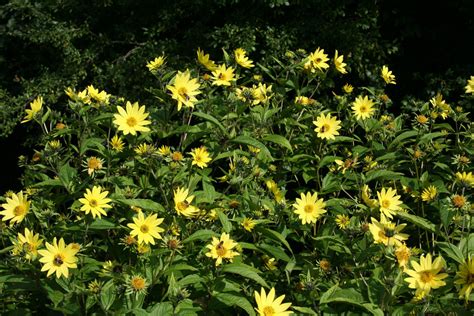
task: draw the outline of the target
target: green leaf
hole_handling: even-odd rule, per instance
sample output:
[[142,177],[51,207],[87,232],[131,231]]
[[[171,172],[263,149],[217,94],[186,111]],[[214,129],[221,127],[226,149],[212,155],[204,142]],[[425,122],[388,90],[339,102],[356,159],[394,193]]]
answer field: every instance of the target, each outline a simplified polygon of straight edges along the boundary
[[303,314],[307,314],[317,316],[318,314],[312,309],[308,307],[305,307],[291,306],[291,309],[298,312]]
[[281,243],[292,253],[293,253],[291,247],[284,237],[279,233],[273,230],[269,229],[259,226],[257,226],[255,230],[261,233],[265,236],[276,241]]
[[365,183],[369,183],[370,181],[377,180],[391,180],[400,178],[403,174],[403,173],[386,170],[373,170],[366,173]]
[[89,138],[82,142],[80,148],[80,153],[81,155],[85,154],[86,151],[93,148],[97,148],[99,151],[103,151],[105,148],[103,144],[102,145],[103,139],[101,138]]
[[173,315],[173,306],[171,302],[161,302],[163,303],[158,303],[153,306],[149,311],[149,314],[147,315],[154,316],[162,316]]
[[329,144],[333,144],[345,142],[359,142],[359,140],[355,138],[346,136],[336,136],[334,140],[332,140],[328,141]]
[[292,152],[292,148],[290,142],[284,137],[280,135],[274,134],[267,134],[262,137],[263,140],[267,141],[272,142],[285,148],[286,148]]
[[423,135],[420,139],[419,144],[423,144],[428,142],[438,137],[447,136],[447,134],[443,132],[432,132],[434,133],[430,133]]
[[436,242],[436,243],[439,247],[446,255],[460,264],[462,264],[465,260],[463,253],[462,254],[461,249],[454,245],[450,243],[446,242]]
[[246,278],[250,279],[267,288],[269,288],[268,284],[266,282],[258,273],[262,273],[258,269],[242,263],[233,263],[229,264],[223,265],[222,272],[226,273],[230,273],[237,274]]
[[117,226],[116,224],[105,219],[101,219],[99,218],[95,220],[94,220],[89,227],[90,229],[95,230],[104,230],[117,228]]
[[406,139],[411,138],[417,136],[419,132],[417,131],[411,130],[402,133],[395,138],[390,144],[388,147],[390,149],[397,147],[399,143]]
[[221,302],[228,306],[237,306],[241,308],[245,311],[246,311],[248,315],[252,316],[256,315],[252,304],[243,296],[239,294],[231,292],[227,292],[225,293],[218,293],[214,295],[215,298]]
[[65,188],[69,190],[73,185],[72,180],[73,182],[73,180],[77,174],[77,169],[73,168],[68,163],[64,165],[59,169],[59,173],[58,175],[60,180],[65,187]]
[[149,210],[155,212],[165,212],[165,208],[160,204],[149,199],[118,199],[115,201],[131,206],[133,206],[141,208],[145,210]]
[[266,146],[264,144],[257,140],[251,137],[243,135],[239,135],[230,141],[232,142],[249,145],[260,149],[263,154],[264,154],[268,157],[273,160],[273,157],[272,157],[270,152]]
[[226,214],[221,211],[217,211],[217,214],[225,232],[228,233],[232,230],[232,225],[228,218]]
[[111,307],[116,297],[116,291],[115,286],[113,282],[113,280],[109,280],[102,288],[100,294],[100,301],[104,309],[107,310]]
[[421,217],[403,212],[399,212],[398,211],[397,216],[409,221],[410,222],[418,226],[419,227],[429,231],[434,232],[436,231],[436,228],[434,224],[427,220]]
[[184,277],[177,281],[177,283],[180,287],[184,287],[190,284],[197,284],[203,282],[204,282],[204,280],[200,275],[196,274],[191,274]]
[[328,304],[332,303],[339,304],[347,304],[355,306],[360,308],[373,315],[378,316],[383,316],[384,314],[382,310],[376,305],[365,301],[361,293],[359,293],[356,289],[352,288],[346,289],[342,289],[337,285],[335,285],[332,287],[321,296],[320,300],[320,304]]
[[193,112],[192,115],[195,116],[202,118],[214,124],[226,135],[228,135],[227,129],[214,117],[208,114],[200,112]]
[[267,244],[262,244],[257,247],[265,252],[266,252],[273,257],[274,257],[277,259],[282,260],[286,262],[290,262],[292,260],[291,259],[284,251],[284,250],[279,247],[272,246]]
[[183,239],[183,243],[187,243],[196,240],[207,241],[212,238],[210,237],[218,236],[218,234],[211,230],[203,229],[195,232],[188,237],[184,240]]

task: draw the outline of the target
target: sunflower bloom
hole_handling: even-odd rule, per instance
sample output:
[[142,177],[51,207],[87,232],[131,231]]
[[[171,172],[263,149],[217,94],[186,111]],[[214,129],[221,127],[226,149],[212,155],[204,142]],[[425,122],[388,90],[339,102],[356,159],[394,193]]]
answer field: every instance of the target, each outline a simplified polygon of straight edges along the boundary
[[377,192],[378,200],[380,208],[381,213],[387,217],[391,219],[396,212],[401,209],[400,204],[402,204],[402,201],[400,201],[400,197],[397,193],[395,189],[389,188],[388,189],[382,188],[381,192]]
[[310,54],[309,57],[310,66],[312,67],[312,71],[313,73],[315,69],[322,70],[329,68],[329,64],[327,64],[327,61],[329,61],[328,55],[324,53],[324,49],[317,48],[316,51]]
[[118,114],[114,114],[115,119],[113,123],[118,126],[118,130],[123,132],[124,135],[130,134],[135,136],[139,132],[147,132],[151,130],[145,126],[151,124],[152,121],[146,120],[149,114],[145,112],[145,106],[139,106],[138,102],[136,102],[132,105],[128,100],[126,104],[126,109],[120,106],[117,106]]
[[2,221],[10,220],[10,224],[19,223],[23,220],[29,211],[30,207],[30,201],[27,200],[27,194],[23,195],[22,190],[17,194],[13,193],[11,196],[6,198],[7,203],[1,204],[4,210],[0,212],[0,215],[3,215]]
[[288,316],[292,314],[292,311],[287,311],[290,307],[292,303],[282,303],[286,295],[282,295],[275,299],[275,289],[272,287],[267,295],[264,288],[262,286],[260,293],[260,295],[256,290],[254,294],[257,305],[255,309],[259,316]]
[[331,140],[329,139],[335,139],[335,135],[339,135],[339,134],[338,130],[342,127],[340,125],[341,121],[337,120],[337,117],[333,117],[329,114],[326,116],[325,114],[321,114],[313,123],[317,127],[313,131],[317,132],[317,136],[318,138]]
[[87,87],[87,90],[89,98],[94,100],[100,103],[108,104],[109,102],[110,95],[105,92],[104,90],[99,92],[100,91],[92,86],[94,85],[91,85]]
[[241,224],[245,230],[251,232],[256,225],[257,223],[252,218],[248,218],[246,217],[242,220]]
[[246,55],[247,53],[244,49],[240,48],[237,48],[234,52],[235,60],[239,65],[245,68],[250,68],[254,67],[253,61],[249,59]]
[[133,230],[129,233],[133,237],[137,237],[139,244],[143,243],[147,244],[149,243],[153,245],[155,244],[154,239],[162,239],[160,232],[164,232],[164,229],[158,226],[163,222],[164,218],[157,218],[157,214],[150,215],[145,218],[143,213],[139,212],[137,217],[133,217],[133,222],[126,225]]
[[431,185],[427,188],[426,188],[422,191],[421,198],[422,200],[426,202],[430,202],[432,201],[436,198],[437,194],[437,189],[435,186]]
[[89,175],[93,175],[96,170],[98,171],[98,170],[102,169],[104,161],[103,159],[92,156],[86,160],[87,170]]
[[166,57],[163,55],[159,57],[157,57],[153,60],[147,63],[146,67],[148,68],[151,73],[156,73],[157,71],[165,62]]
[[384,65],[381,70],[381,76],[387,84],[396,84],[395,77],[396,76],[392,74],[392,70],[391,72],[388,67]]
[[114,151],[119,152],[123,151],[124,147],[124,143],[122,139],[117,135],[115,135],[110,141],[110,145]]
[[430,104],[431,103],[433,107],[433,111],[431,115],[434,119],[440,115],[444,120],[448,117],[451,110],[451,109],[450,105],[446,103],[446,102],[443,98],[442,94],[438,93],[436,96],[431,99],[430,100]]
[[192,217],[198,215],[199,211],[200,210],[196,207],[190,205],[194,198],[194,195],[189,195],[189,191],[190,190],[179,187],[174,191],[174,196],[173,198],[175,206],[175,209],[179,216],[180,215],[181,215],[185,217]]
[[301,220],[303,225],[308,223],[315,223],[320,216],[327,212],[324,208],[326,205],[322,198],[318,200],[318,196],[317,193],[312,194],[309,192],[305,194],[301,192],[301,199],[296,198],[296,203],[293,204],[294,209],[294,213],[298,215]]
[[208,161],[209,163],[212,159],[209,154],[209,153],[205,147],[201,146],[202,147],[192,149],[191,153],[190,153],[193,158],[192,165],[196,165],[200,168],[202,169],[208,166]]
[[172,98],[178,101],[178,111],[180,111],[183,105],[186,107],[194,108],[195,103],[198,102],[196,96],[202,92],[199,90],[200,86],[197,78],[190,78],[191,75],[188,69],[184,72],[178,72],[174,78],[173,85],[167,85],[167,89],[172,92]]
[[457,181],[466,186],[469,186],[474,187],[474,176],[472,172],[466,173],[468,172],[458,172],[454,175],[456,176],[456,181]]
[[25,259],[29,260],[33,260],[37,258],[38,253],[37,249],[42,245],[43,239],[41,239],[39,233],[36,234],[32,231],[27,228],[24,229],[24,234],[18,233],[17,239],[14,243],[14,247],[13,252],[14,255],[19,255],[24,254]]
[[353,103],[353,106],[351,107],[357,120],[371,118],[375,111],[374,105],[374,102],[371,100],[366,96],[363,97],[359,95]]
[[338,55],[338,51],[336,49],[334,59],[334,63],[336,70],[343,74],[347,74],[347,72],[345,68],[347,64],[343,62],[344,55]]
[[349,226],[350,222],[350,218],[345,214],[338,214],[335,221],[337,225],[340,229],[345,229]]
[[431,253],[426,256],[422,255],[419,263],[413,260],[411,262],[412,269],[408,269],[403,271],[411,277],[403,279],[409,284],[409,288],[416,289],[415,296],[421,298],[429,294],[432,289],[436,289],[447,284],[442,280],[448,277],[448,274],[444,273],[439,273],[446,265],[445,260],[441,256],[437,257],[433,263]]
[[266,84],[258,83],[258,86],[253,85],[253,100],[252,105],[256,105],[260,103],[266,103],[271,98],[272,86],[273,85],[266,86]]
[[26,112],[26,116],[24,118],[21,122],[21,123],[25,123],[31,121],[36,115],[38,113],[41,111],[43,104],[43,98],[40,96],[30,103],[30,109],[26,109],[25,112]]
[[234,257],[240,255],[238,252],[231,250],[238,245],[234,240],[230,239],[230,235],[226,233],[222,233],[220,239],[213,237],[212,239],[212,243],[206,246],[210,251],[206,253],[206,256],[211,258],[216,259],[215,266],[219,266],[224,258],[232,262]]
[[200,48],[198,48],[197,53],[198,60],[200,64],[201,64],[207,69],[210,71],[213,71],[217,69],[217,66],[214,61],[210,60],[210,58],[209,54],[205,54]]
[[407,247],[405,243],[401,243],[403,244],[396,246],[395,254],[398,264],[399,267],[404,271],[406,268],[411,255],[411,251],[409,247]]
[[459,270],[456,274],[456,279],[453,283],[463,286],[459,293],[459,297],[464,298],[467,302],[474,287],[474,257],[469,256],[468,260],[463,263],[459,266]]
[[215,85],[221,86],[221,85],[225,86],[229,86],[231,85],[231,81],[235,81],[236,80],[234,72],[235,69],[232,67],[228,67],[227,68],[225,64],[223,64],[219,66],[212,72],[213,78],[212,76],[213,81],[212,84]]
[[465,87],[465,93],[470,93],[474,94],[474,76],[470,76],[470,80],[469,78],[467,85]]
[[46,249],[38,250],[38,253],[43,257],[38,260],[43,264],[41,271],[48,271],[47,274],[48,278],[51,274],[56,273],[56,278],[60,278],[63,274],[67,278],[69,275],[69,269],[77,268],[77,259],[76,255],[79,249],[72,244],[69,244],[66,246],[63,238],[60,239],[58,244],[56,236],[54,237],[52,245],[46,241]]
[[375,218],[371,218],[372,223],[369,225],[369,229],[374,239],[374,243],[382,243],[386,246],[400,246],[404,240],[407,240],[409,236],[405,234],[399,232],[406,227],[406,224],[394,225],[396,224],[386,220],[383,216],[379,223]]
[[348,94],[352,93],[352,92],[354,88],[351,84],[346,83],[343,87],[344,92]]
[[94,186],[91,191],[90,189],[86,189],[86,193],[84,194],[84,198],[80,198],[79,200],[83,205],[80,210],[85,212],[87,214],[91,213],[94,219],[97,215],[101,219],[101,215],[107,215],[104,209],[113,207],[106,203],[111,202],[111,199],[105,197],[110,193],[107,191],[102,191],[100,186]]

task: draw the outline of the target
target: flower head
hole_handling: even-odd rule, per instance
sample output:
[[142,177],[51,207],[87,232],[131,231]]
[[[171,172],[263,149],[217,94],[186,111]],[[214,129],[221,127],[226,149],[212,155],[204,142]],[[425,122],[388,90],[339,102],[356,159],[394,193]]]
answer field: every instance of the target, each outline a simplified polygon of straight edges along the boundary
[[447,284],[442,280],[449,276],[445,273],[439,273],[446,265],[445,260],[441,256],[437,257],[433,263],[431,253],[426,256],[422,255],[419,263],[413,260],[411,262],[412,269],[406,269],[404,272],[410,276],[404,280],[409,283],[409,288],[416,289],[416,297],[425,297],[432,289],[436,289]]
[[114,151],[119,152],[123,151],[124,147],[124,143],[122,139],[122,138],[117,135],[115,135],[110,141],[110,145]]
[[167,156],[169,156],[171,154],[171,150],[170,146],[164,145],[162,145],[158,150],[158,154],[164,157]]
[[87,159],[86,162],[87,171],[89,175],[93,175],[95,171],[101,170],[104,162],[104,160],[103,159],[92,156]]
[[348,94],[352,93],[352,92],[354,88],[351,84],[346,83],[343,87],[344,92]]
[[241,48],[237,48],[234,52],[235,59],[237,63],[241,66],[245,68],[250,68],[254,67],[253,62],[252,60],[248,60],[250,59],[246,56],[247,52],[243,49]]
[[107,215],[104,209],[113,207],[106,203],[111,202],[111,199],[105,197],[110,193],[107,191],[102,191],[100,186],[94,186],[91,191],[90,189],[86,189],[86,193],[84,194],[84,198],[80,198],[79,200],[83,205],[80,210],[83,211],[87,214],[91,213],[94,219],[97,215],[100,219],[102,215]]
[[384,215],[379,223],[375,218],[371,218],[372,223],[369,225],[369,229],[374,239],[374,243],[382,243],[387,246],[397,246],[401,245],[403,241],[408,239],[408,235],[399,232],[406,227],[406,224],[394,225],[396,224],[386,220]]
[[407,266],[409,259],[411,255],[411,251],[409,247],[407,247],[405,243],[396,246],[395,254],[399,267],[405,270]]
[[363,97],[359,95],[353,103],[352,109],[357,120],[363,119],[362,120],[369,118],[374,114],[375,110],[374,106],[374,102],[371,100],[366,96]]
[[436,197],[438,192],[436,187],[432,185],[428,186],[430,187],[425,188],[422,192],[421,196],[422,200],[426,202],[430,202],[434,200]]
[[35,115],[41,111],[43,104],[43,98],[40,96],[30,103],[30,109],[26,109],[25,112],[26,112],[26,116],[24,118],[21,122],[21,123],[25,123],[31,121],[35,116]]
[[340,229],[345,229],[349,226],[350,222],[350,218],[345,214],[338,214],[335,221],[337,225]]
[[147,63],[146,67],[148,68],[150,72],[154,73],[158,72],[157,71],[165,62],[166,57],[163,55],[159,57],[157,57],[153,60]]
[[388,189],[382,188],[381,192],[377,192],[378,200],[380,208],[380,211],[387,217],[391,219],[396,212],[397,211],[401,209],[400,204],[402,204],[402,201],[400,201],[400,196],[395,194],[397,194],[397,193],[395,189],[389,188]]
[[312,105],[316,103],[316,100],[313,99],[305,96],[297,96],[295,99],[295,103],[303,105],[303,106]]
[[267,295],[264,288],[262,286],[260,293],[260,295],[256,290],[254,294],[257,305],[255,309],[260,316],[288,316],[293,312],[287,311],[290,307],[292,303],[282,303],[286,295],[282,295],[275,299],[275,289],[272,287]]
[[202,147],[192,149],[191,153],[190,153],[193,158],[192,165],[197,165],[200,169],[207,167],[209,162],[213,159],[211,158],[210,157],[209,153],[206,148],[207,147],[200,146]]
[[213,71],[217,69],[217,66],[214,61],[210,60],[210,58],[209,54],[205,54],[200,48],[198,48],[197,53],[198,61],[206,68],[210,71]]
[[190,190],[179,187],[174,191],[174,198],[173,196],[175,207],[175,209],[179,216],[180,215],[181,215],[185,217],[191,217],[195,216],[199,213],[199,209],[197,207],[190,205],[194,198],[194,195],[189,195],[189,191]]
[[309,56],[309,66],[311,67],[311,71],[314,73],[315,69],[322,70],[329,68],[329,66],[326,61],[329,61],[328,55],[324,53],[324,49],[321,49],[318,47],[315,52],[311,53]]
[[40,239],[40,235],[35,233],[27,228],[24,229],[24,235],[18,232],[18,238],[14,243],[14,247],[13,252],[15,255],[19,255],[23,254],[27,260],[34,260],[37,256],[38,252],[37,249],[42,245],[43,239]]
[[155,244],[154,239],[162,239],[160,232],[164,232],[164,229],[158,226],[163,222],[164,218],[157,218],[157,214],[150,215],[145,218],[143,213],[139,212],[137,216],[133,218],[133,222],[126,225],[133,230],[129,233],[133,237],[137,236],[139,244],[143,243],[147,244],[149,243],[153,245]]
[[396,84],[395,77],[396,76],[392,74],[392,70],[391,72],[388,67],[384,65],[381,70],[381,76],[387,84]]
[[206,256],[211,258],[216,259],[215,265],[217,266],[221,264],[223,259],[226,259],[232,262],[233,258],[239,255],[238,252],[231,250],[238,245],[234,240],[230,239],[230,235],[226,233],[222,233],[220,239],[213,237],[212,239],[212,243],[206,246],[210,251],[206,253]]
[[327,116],[323,113],[312,123],[317,126],[316,127],[313,131],[317,132],[317,136],[322,139],[335,139],[335,135],[339,135],[339,134],[338,130],[342,127],[340,125],[341,121],[337,120],[337,117],[332,117],[329,113]]
[[308,223],[315,223],[320,216],[327,212],[324,208],[326,205],[322,198],[318,200],[318,196],[317,193],[312,194],[309,192],[305,194],[301,192],[301,199],[296,197],[296,203],[293,204],[294,209],[294,213],[298,215],[301,220],[303,225]]
[[232,67],[228,67],[227,68],[225,64],[223,64],[219,66],[212,72],[213,78],[212,76],[213,81],[212,84],[215,85],[222,86],[220,85],[229,86],[231,85],[231,81],[235,81],[236,80],[234,72],[235,69]]
[[260,103],[265,103],[271,98],[272,86],[273,85],[266,86],[266,84],[262,84],[260,81],[257,86],[253,85],[253,105],[256,105]]
[[431,103],[433,107],[433,111],[431,114],[433,118],[437,118],[440,114],[442,118],[445,119],[449,116],[451,109],[450,105],[446,103],[446,102],[443,98],[442,94],[438,93],[436,96],[431,99],[430,100],[430,104]]
[[459,297],[462,298],[464,297],[465,300],[468,301],[471,293],[474,288],[474,257],[469,256],[468,260],[464,262],[459,266],[459,270],[456,274],[456,279],[453,283],[463,286],[459,293]]
[[110,95],[105,92],[104,90],[99,92],[100,91],[92,86],[94,85],[91,85],[87,87],[87,89],[88,95],[91,100],[94,100],[100,103],[103,103],[108,104],[109,102]]
[[251,218],[249,218],[245,217],[242,221],[241,224],[245,230],[251,232],[256,225],[256,221]]
[[188,69],[184,72],[178,71],[173,81],[173,85],[167,85],[167,89],[172,92],[172,98],[178,101],[177,107],[179,112],[184,104],[185,108],[186,107],[194,108],[195,103],[198,102],[196,96],[202,92],[199,91],[200,85],[197,78],[190,78],[191,75]]
[[60,278],[63,274],[67,278],[69,275],[69,270],[67,269],[77,268],[77,257],[75,256],[78,251],[78,249],[71,244],[65,245],[63,238],[60,239],[58,244],[56,237],[54,237],[52,245],[46,241],[46,249],[38,250],[38,253],[43,257],[38,260],[43,264],[41,271],[48,271],[47,275],[48,277],[55,272],[56,278]]
[[30,207],[30,201],[28,201],[26,193],[24,196],[22,190],[17,194],[13,193],[11,196],[6,198],[7,203],[1,204],[4,210],[0,212],[0,215],[3,215],[2,221],[11,220],[9,224],[19,223],[23,220],[29,211]]
[[346,67],[346,63],[343,62],[344,55],[340,55],[339,57],[338,52],[336,49],[334,59],[334,64],[336,68],[336,70],[343,74],[346,74],[347,72],[345,68]]
[[474,176],[472,172],[466,173],[468,172],[458,172],[454,175],[456,176],[456,181],[468,187],[470,187],[468,186],[474,187]]
[[133,103],[133,106],[128,100],[126,104],[126,109],[120,106],[117,106],[118,114],[114,114],[115,119],[113,123],[118,126],[118,130],[123,132],[124,135],[130,134],[135,136],[139,132],[147,132],[151,130],[145,126],[151,124],[151,121],[146,120],[149,114],[145,112],[145,106],[139,106],[138,102]]
[[465,87],[465,93],[470,93],[474,94],[474,76],[470,76],[470,79],[468,81],[466,86]]
[[147,280],[139,274],[136,274],[132,276],[127,276],[125,282],[126,280],[126,293],[129,294],[137,294],[141,293],[146,294],[147,290],[148,284]]

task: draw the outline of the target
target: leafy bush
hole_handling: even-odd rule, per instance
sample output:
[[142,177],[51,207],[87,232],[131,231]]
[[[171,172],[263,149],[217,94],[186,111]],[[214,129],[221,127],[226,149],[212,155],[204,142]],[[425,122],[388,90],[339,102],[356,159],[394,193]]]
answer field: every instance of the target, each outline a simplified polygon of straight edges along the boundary
[[473,125],[462,107],[453,104],[473,104],[473,78],[467,83],[466,94],[457,101],[439,94],[428,101],[411,100],[404,111],[394,110],[386,88],[396,89],[396,76],[384,65],[372,65],[378,70],[369,86],[351,86],[346,74],[353,67],[350,59],[336,52],[334,58],[319,48],[309,53],[301,49],[287,52],[281,59],[270,54],[259,63],[246,50],[223,50],[223,60],[219,63],[199,49],[197,67],[172,69],[164,55],[146,64],[155,83],[149,90],[155,101],[144,106],[90,86],[67,90],[60,107],[52,107],[41,96],[32,101],[22,121],[38,129],[31,155],[22,157],[24,191],[7,193],[2,204],[2,247],[0,267],[2,314],[43,309],[69,314],[204,315],[265,314],[274,311],[308,314],[344,312],[405,315],[411,313],[467,313],[472,307],[474,238],[471,234],[473,177],[471,159],[473,152]]

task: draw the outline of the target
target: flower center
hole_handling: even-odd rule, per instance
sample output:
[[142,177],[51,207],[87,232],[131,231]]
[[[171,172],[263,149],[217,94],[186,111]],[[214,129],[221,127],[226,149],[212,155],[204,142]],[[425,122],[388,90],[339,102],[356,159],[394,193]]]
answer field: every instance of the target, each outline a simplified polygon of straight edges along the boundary
[[89,205],[92,207],[97,207],[98,205],[98,201],[95,199],[90,199],[89,201]]
[[145,280],[143,278],[139,277],[134,277],[133,279],[132,277],[131,284],[132,288],[136,291],[143,290],[145,288],[146,284]]
[[218,77],[219,80],[221,80],[225,81],[226,79],[226,77],[224,73],[220,73]]
[[367,107],[365,106],[361,106],[360,108],[360,112],[364,113],[367,112]]
[[420,272],[420,279],[423,283],[427,283],[431,282],[434,276],[430,271],[424,271]]
[[183,97],[187,102],[190,98],[187,91],[186,87],[182,87],[178,89],[178,94],[182,97]]
[[266,316],[271,316],[275,315],[275,311],[273,307],[271,306],[265,306],[263,309],[263,315]]
[[474,283],[474,274],[470,273],[469,272],[466,278],[466,285],[468,286],[472,286]]
[[144,224],[140,226],[140,231],[143,233],[147,233],[149,232],[149,228],[148,225]]
[[89,158],[88,164],[88,168],[91,169],[100,169],[102,167],[101,164],[100,160],[94,157],[90,159]]
[[322,60],[322,58],[316,58],[315,62],[316,60],[316,63],[320,63]]
[[14,208],[13,213],[16,216],[21,216],[25,214],[27,210],[26,209],[25,205],[23,204],[19,204],[21,205],[18,205]]
[[129,117],[126,122],[128,126],[133,127],[137,125],[137,121],[135,117]]
[[383,200],[381,204],[383,208],[389,208],[390,204],[390,201],[388,200]]
[[329,124],[325,124],[320,128],[320,132],[323,133],[328,132],[330,130],[330,126]]
[[64,256],[61,254],[57,254],[54,256],[53,263],[56,266],[61,266],[64,262]]
[[189,204],[185,201],[181,201],[183,202],[179,202],[178,201],[177,206],[180,211],[184,211],[188,208]]
[[305,213],[313,213],[314,211],[314,207],[315,209],[314,205],[310,204],[308,204],[304,206],[304,209]]
[[225,255],[227,251],[223,245],[223,241],[222,241],[218,243],[215,249],[216,249],[216,252],[219,257],[221,257],[225,256]]

